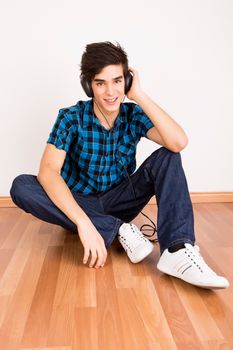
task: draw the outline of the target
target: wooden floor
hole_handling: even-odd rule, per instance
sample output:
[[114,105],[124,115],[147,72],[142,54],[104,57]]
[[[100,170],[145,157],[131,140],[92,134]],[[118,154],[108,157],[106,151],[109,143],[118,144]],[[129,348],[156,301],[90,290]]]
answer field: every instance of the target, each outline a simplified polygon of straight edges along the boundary
[[[151,255],[139,264],[131,264],[117,240],[109,250],[107,262],[104,268],[98,270],[82,265],[83,249],[77,237],[57,226],[42,222],[17,208],[0,208],[0,350],[24,350],[28,349],[53,350],[124,350],[162,349],[166,350],[181,349],[187,350],[196,349],[233,349],[233,203],[209,203],[207,204],[194,204],[196,237],[202,253],[208,263],[219,273],[224,275],[230,280],[231,286],[225,290],[210,291],[195,287],[179,280],[162,274],[155,268],[159,257],[159,249],[157,245]],[[155,219],[156,215],[156,206],[149,205],[142,211]],[[148,220],[140,214],[133,222],[140,226]]]

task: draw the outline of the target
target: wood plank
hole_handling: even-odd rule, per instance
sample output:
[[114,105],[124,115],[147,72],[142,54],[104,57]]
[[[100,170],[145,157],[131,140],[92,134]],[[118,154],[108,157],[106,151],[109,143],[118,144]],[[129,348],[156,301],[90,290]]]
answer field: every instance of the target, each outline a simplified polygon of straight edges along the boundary
[[72,344],[72,349],[89,350],[99,350],[98,343],[98,331],[97,316],[97,312],[96,308],[90,307],[75,307],[74,322],[74,334]]
[[218,341],[214,340],[215,341],[206,341],[202,342],[202,346],[204,350],[220,350],[218,349],[225,350],[232,350],[232,346],[226,342],[221,340],[222,341]]
[[[96,306],[95,274],[95,270],[89,268],[82,264],[82,259],[81,250],[83,254],[83,248],[82,248],[77,235],[74,235],[70,233],[67,233],[65,241],[62,255],[61,260],[61,264],[58,277],[57,287],[54,299],[54,306],[58,306],[69,303],[78,306],[89,307]],[[84,293],[83,289],[83,285],[88,286]],[[80,267],[82,271],[85,268],[85,273],[80,273]]]
[[124,304],[124,308],[120,308],[120,312],[123,331],[123,338],[126,349],[161,349],[168,349],[172,350],[177,348],[173,338],[165,316],[158,298],[156,291],[150,278],[146,276],[143,280],[139,277],[135,277],[135,288],[124,288],[118,290],[118,300],[120,305]]
[[48,325],[48,331],[47,346],[52,348],[62,346],[67,346],[67,344],[71,344],[74,334],[74,322],[75,308],[73,304],[65,303],[67,304],[53,305],[50,321]]
[[158,295],[159,301],[162,307],[168,323],[170,330],[178,349],[183,349],[187,348],[190,350],[202,349],[202,345],[199,339],[199,336],[196,332],[194,328],[187,312],[177,291],[173,282],[173,278],[158,272],[153,277],[153,281]]
[[22,274],[31,252],[32,241],[35,239],[35,233],[38,227],[38,223],[29,223],[22,236],[20,240],[8,265],[0,281],[0,296],[12,296],[14,293],[17,287]]
[[123,248],[118,241],[114,241],[113,246],[112,244],[111,251],[112,265],[114,277],[115,287],[118,288],[130,288],[134,286],[135,279],[133,277],[131,271],[130,265],[128,261],[128,258]]
[[57,347],[41,347],[25,348],[20,348],[20,350],[72,350],[71,346],[59,346]]
[[[5,249],[16,249],[18,245],[18,242],[21,240],[22,234],[23,236],[28,225],[32,222],[36,222],[39,228],[41,221],[36,218],[34,218],[31,214],[27,214],[21,211],[20,211],[18,220],[14,223],[13,227],[9,227],[9,230],[7,230],[7,235],[5,232],[4,237],[4,241],[3,239],[1,243],[0,248]],[[11,211],[15,209],[9,209]]]
[[49,235],[37,235],[39,228],[39,224],[36,229],[33,224],[34,239],[31,247],[31,251],[28,257],[26,264],[24,268],[16,290],[12,298],[0,330],[0,348],[10,350],[16,349],[23,335],[24,329],[35,291],[47,249],[49,239]]
[[62,247],[48,247],[42,267],[40,275],[27,319],[22,340],[20,346],[25,348],[32,347],[42,347],[47,345],[48,331],[48,325],[50,321],[55,291],[57,283],[57,279],[60,265],[62,251]]
[[120,306],[118,303],[117,293],[115,285],[114,276],[112,266],[111,256],[109,253],[107,263],[104,268],[100,269],[96,271],[96,285],[97,303],[96,307],[97,313],[98,343],[98,348],[102,350],[109,350],[107,349],[116,350],[120,349],[125,350],[129,350],[124,346],[124,342],[122,337],[123,327],[121,323],[120,312]]
[[[225,340],[214,319],[212,318],[210,313],[209,313],[208,309],[203,301],[203,299],[200,295],[201,292],[203,294],[207,292],[199,288],[195,288],[195,287],[178,279],[173,278],[173,282],[184,308],[186,311],[198,337],[202,341],[210,341],[214,340],[219,341]],[[212,291],[208,291],[208,293],[213,293]]]
[[12,258],[14,254],[14,250],[12,249],[0,249],[0,286],[2,282],[2,277],[9,264],[9,263]]
[[65,229],[56,225],[53,225],[53,229],[51,233],[51,237],[49,242],[49,246],[64,246],[64,243],[67,232]]

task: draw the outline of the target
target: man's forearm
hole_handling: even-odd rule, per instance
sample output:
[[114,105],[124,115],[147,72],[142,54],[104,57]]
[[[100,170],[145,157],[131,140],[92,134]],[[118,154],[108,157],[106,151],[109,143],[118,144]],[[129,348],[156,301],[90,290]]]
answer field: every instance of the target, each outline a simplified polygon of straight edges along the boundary
[[164,142],[167,148],[183,148],[188,144],[188,139],[184,131],[178,123],[173,119],[161,108],[147,95],[145,93],[141,93],[136,99],[134,99],[137,104],[142,108],[145,113],[150,119],[156,128]]
[[78,204],[73,197],[72,193],[63,179],[60,174],[55,171],[51,170],[47,168],[41,171],[37,177],[37,179],[49,197],[52,201],[71,221],[77,226],[83,222],[91,221],[86,214]]

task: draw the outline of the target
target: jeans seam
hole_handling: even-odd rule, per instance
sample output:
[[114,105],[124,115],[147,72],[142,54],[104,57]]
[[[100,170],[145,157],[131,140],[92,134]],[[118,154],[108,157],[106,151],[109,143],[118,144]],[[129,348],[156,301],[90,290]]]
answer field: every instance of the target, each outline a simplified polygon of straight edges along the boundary
[[107,248],[109,245],[110,247],[110,245],[114,239],[117,234],[117,233],[119,230],[119,228],[122,224],[122,220],[120,219],[116,219],[116,221],[113,231],[112,235],[111,235],[106,243]]

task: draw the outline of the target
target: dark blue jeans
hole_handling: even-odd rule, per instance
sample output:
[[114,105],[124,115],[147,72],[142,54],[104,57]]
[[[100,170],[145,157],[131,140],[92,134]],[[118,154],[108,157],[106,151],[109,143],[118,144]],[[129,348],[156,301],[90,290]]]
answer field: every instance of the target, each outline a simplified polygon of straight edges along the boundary
[[[194,234],[194,228],[193,209],[189,194],[186,178],[183,169],[180,154],[172,152],[163,147],[153,152],[141,165],[135,173],[130,176],[134,189],[134,193],[128,178],[118,185],[105,192],[92,195],[85,195],[78,193],[72,192],[74,198],[79,205],[85,212],[93,223],[97,230],[104,239],[106,247],[109,247],[118,233],[119,228],[123,222],[128,222],[132,221],[149,201],[152,196],[156,196],[158,209],[157,228],[158,239],[161,253],[167,248],[177,243],[184,242],[194,244],[195,239]],[[77,227],[63,212],[54,205],[34,175],[19,175],[14,180],[10,192],[13,201],[19,207],[44,221],[59,225],[73,232],[77,233]]]

